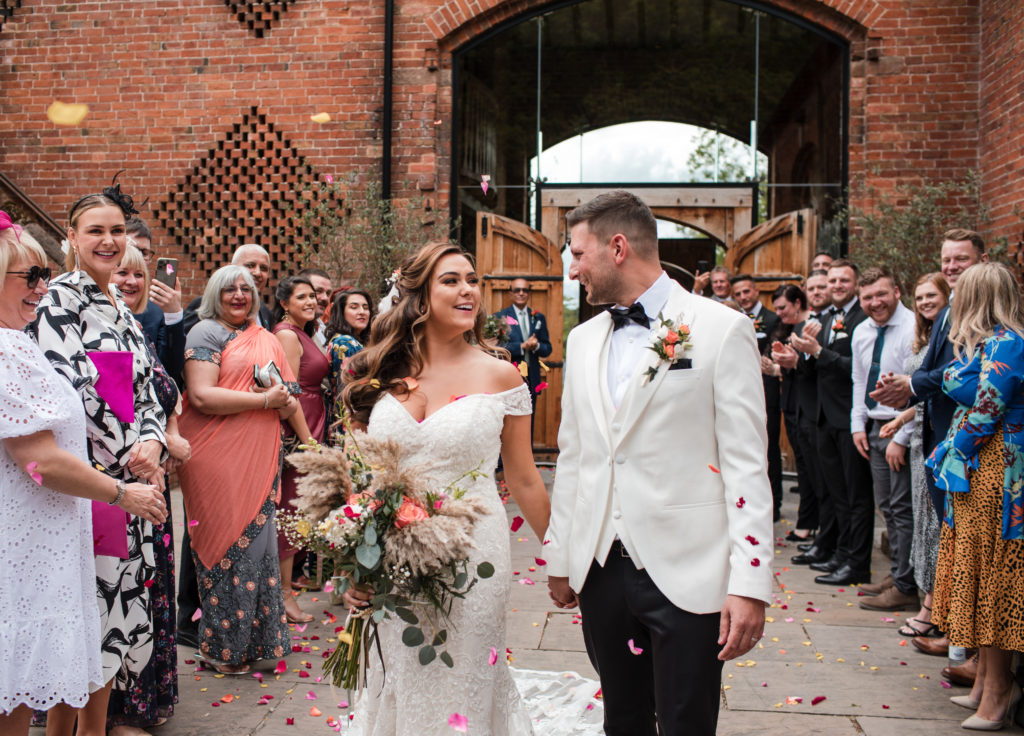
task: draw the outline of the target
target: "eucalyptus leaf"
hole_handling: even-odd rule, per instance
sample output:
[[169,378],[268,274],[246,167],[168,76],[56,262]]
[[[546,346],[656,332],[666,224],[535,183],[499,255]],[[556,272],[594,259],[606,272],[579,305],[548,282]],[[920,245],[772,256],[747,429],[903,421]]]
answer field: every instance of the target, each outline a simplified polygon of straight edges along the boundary
[[495,568],[491,563],[484,561],[477,565],[477,575],[481,578],[485,579],[493,576],[495,572]]
[[413,626],[409,626],[403,631],[402,638],[403,642],[406,646],[413,647],[418,646],[424,642],[425,638],[420,628]]
[[372,546],[368,546],[364,544],[356,547],[356,557],[360,564],[364,567],[371,570],[376,567],[380,560],[381,552],[380,547],[376,545]]
[[445,643],[447,639],[447,630],[442,629],[436,633],[432,643],[433,646],[439,646]]
[[468,580],[468,575],[464,572],[460,572],[454,577],[453,587],[457,589],[461,589],[467,584]]
[[365,543],[368,545],[376,545],[378,540],[377,532],[374,526],[368,525],[365,530]]
[[401,607],[396,607],[395,612],[398,616],[400,618],[407,623],[414,625],[419,623],[419,619],[413,611],[407,608]]
[[374,622],[379,624],[384,618],[386,614],[386,610],[382,609],[374,611],[371,617]]
[[421,648],[418,655],[420,664],[425,666],[434,660],[437,655],[434,647],[429,645]]
[[443,651],[440,655],[441,660],[448,668],[453,668],[454,664],[453,660],[451,656],[447,651]]

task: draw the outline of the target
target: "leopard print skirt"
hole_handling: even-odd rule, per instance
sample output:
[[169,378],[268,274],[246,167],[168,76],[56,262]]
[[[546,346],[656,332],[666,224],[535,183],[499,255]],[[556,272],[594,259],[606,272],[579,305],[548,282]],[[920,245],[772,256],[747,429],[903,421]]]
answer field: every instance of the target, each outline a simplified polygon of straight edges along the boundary
[[934,593],[933,620],[941,630],[947,632],[951,643],[963,647],[993,646],[1005,650],[1024,652],[1024,541],[1002,539],[1002,503],[1005,467],[1002,454],[1003,434],[1001,425],[980,451],[978,469],[971,474],[969,493],[951,493],[955,530],[943,524]]

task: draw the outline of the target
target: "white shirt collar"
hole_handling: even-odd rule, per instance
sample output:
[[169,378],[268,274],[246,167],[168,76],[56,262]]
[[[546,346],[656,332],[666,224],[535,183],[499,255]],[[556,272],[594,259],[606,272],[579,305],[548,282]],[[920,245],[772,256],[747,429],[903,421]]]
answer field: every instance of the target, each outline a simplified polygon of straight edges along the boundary
[[758,300],[752,310],[748,312],[744,310],[744,314],[750,316],[752,315],[756,321],[764,305]]
[[855,296],[842,306],[837,309],[843,312],[844,316],[849,314],[850,311],[857,302],[858,298],[859,297]]
[[[913,312],[899,302],[893,314],[885,325],[894,327],[904,323],[908,318],[913,319]],[[881,326],[873,319],[869,317],[868,321],[876,328]]]
[[636,301],[641,304],[648,318],[653,322],[663,310],[671,293],[671,280],[663,270],[660,275]]

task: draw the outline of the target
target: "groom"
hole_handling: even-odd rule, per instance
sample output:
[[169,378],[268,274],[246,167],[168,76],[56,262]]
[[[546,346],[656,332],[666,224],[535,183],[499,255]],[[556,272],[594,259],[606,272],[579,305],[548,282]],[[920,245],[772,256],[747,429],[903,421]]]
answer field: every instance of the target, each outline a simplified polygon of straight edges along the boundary
[[[558,461],[545,551],[551,597],[561,609],[580,605],[586,647],[602,682],[606,736],[703,736],[716,733],[722,662],[743,655],[761,639],[772,582],[772,497],[766,470],[765,406],[755,334],[744,314],[690,293],[668,279],[660,264],[655,220],[647,205],[627,191],[614,191],[599,196],[569,213],[571,274],[586,290],[588,303],[617,305],[573,329],[568,339]],[[673,322],[667,330],[658,317]]]

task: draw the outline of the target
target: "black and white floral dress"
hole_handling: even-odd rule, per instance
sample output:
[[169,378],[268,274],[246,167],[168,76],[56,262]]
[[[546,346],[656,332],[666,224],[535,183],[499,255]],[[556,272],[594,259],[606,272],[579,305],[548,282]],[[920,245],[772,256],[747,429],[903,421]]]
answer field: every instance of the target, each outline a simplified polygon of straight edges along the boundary
[[[164,435],[165,418],[153,384],[153,367],[142,332],[129,308],[118,298],[112,303],[90,276],[82,270],[61,275],[50,283],[48,294],[40,300],[36,319],[26,328],[57,372],[71,383],[82,400],[86,414],[89,459],[110,476],[130,482],[136,480],[127,468],[131,448],[140,441],[155,440],[166,446]],[[153,524],[133,515],[128,524],[128,559],[96,556],[97,590],[101,621],[104,683],[115,677],[115,688],[124,689],[149,661],[153,650],[149,588],[154,578]],[[132,392],[134,400],[134,418],[129,422],[121,421],[95,388],[99,374],[88,353],[123,351],[132,353]]]

